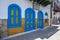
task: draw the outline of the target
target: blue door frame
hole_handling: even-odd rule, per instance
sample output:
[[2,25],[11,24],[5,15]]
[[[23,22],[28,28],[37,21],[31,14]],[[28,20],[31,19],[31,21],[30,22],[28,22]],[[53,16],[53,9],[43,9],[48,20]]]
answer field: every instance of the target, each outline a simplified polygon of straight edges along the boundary
[[38,11],[37,19],[38,17],[37,21],[39,22],[37,23],[38,27],[38,28],[43,29],[44,27],[44,16],[42,11]]
[[36,29],[35,28],[35,11],[31,8],[27,8],[25,11],[25,31],[28,31]]
[[11,4],[8,8],[8,26],[7,24],[8,28],[16,28],[21,27],[21,8],[17,5],[15,4]]

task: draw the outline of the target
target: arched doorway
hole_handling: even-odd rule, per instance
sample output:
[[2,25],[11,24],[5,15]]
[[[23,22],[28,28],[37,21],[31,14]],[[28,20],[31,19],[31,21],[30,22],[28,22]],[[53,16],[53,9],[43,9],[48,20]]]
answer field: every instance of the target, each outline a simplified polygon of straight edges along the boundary
[[23,32],[25,30],[23,29],[22,29],[21,16],[21,9],[18,5],[14,4],[11,4],[8,8],[8,18],[7,22],[8,20],[7,25],[8,31],[7,29],[8,35],[11,35]]
[[44,27],[44,16],[42,11],[38,11],[37,17],[38,19],[37,20],[37,24],[38,28],[43,29]]
[[31,8],[27,8],[25,11],[25,31],[28,31],[36,29],[35,28],[35,11]]
[[18,5],[14,4],[11,4],[8,8],[8,28],[16,28],[21,27],[21,9]]

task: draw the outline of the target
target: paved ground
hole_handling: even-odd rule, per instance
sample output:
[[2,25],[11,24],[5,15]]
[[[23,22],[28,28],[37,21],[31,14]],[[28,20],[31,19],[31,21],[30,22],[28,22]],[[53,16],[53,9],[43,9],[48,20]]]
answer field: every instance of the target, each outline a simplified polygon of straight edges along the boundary
[[13,37],[9,36],[12,37],[5,40],[59,40],[60,38],[60,28],[58,27],[50,27],[44,30],[37,30],[33,32],[27,33],[29,34],[21,35],[20,34],[17,36],[12,35],[15,37]]
[[49,38],[46,40],[60,40],[60,31],[60,27],[56,28],[59,29],[59,31],[58,31],[53,35]]

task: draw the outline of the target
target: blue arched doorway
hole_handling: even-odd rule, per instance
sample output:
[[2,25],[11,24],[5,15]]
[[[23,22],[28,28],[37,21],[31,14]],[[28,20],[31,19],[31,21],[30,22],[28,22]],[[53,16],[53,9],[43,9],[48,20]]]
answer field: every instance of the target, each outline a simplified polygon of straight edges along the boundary
[[10,28],[16,28],[21,27],[21,8],[17,5],[15,4],[11,4],[8,8],[8,23],[7,27]]
[[36,29],[35,28],[35,13],[34,9],[30,8],[27,8],[25,11],[25,31],[28,31]]
[[38,23],[37,24],[38,28],[43,29],[44,27],[44,16],[42,11],[38,11],[37,17],[37,21]]

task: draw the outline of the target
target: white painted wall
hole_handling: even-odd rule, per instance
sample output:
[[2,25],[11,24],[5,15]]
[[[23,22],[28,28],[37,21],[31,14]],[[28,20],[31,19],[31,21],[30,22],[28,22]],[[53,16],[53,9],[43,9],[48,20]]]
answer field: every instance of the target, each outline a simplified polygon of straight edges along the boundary
[[45,16],[45,12],[49,13],[48,14],[48,17],[49,19],[50,17],[50,5],[46,6],[47,7],[40,6],[40,10],[42,10],[44,14],[44,19],[46,19],[47,17]]
[[24,13],[25,9],[31,7],[32,9],[32,3],[29,2],[25,0],[0,0],[0,19],[7,19],[8,17],[8,6],[11,4],[16,4],[20,6],[23,11],[22,10],[22,14],[23,16],[21,17],[24,17]]
[[[7,19],[8,17],[8,6],[12,4],[16,4],[20,6],[22,10],[22,17],[23,19],[25,15],[24,12],[25,14],[25,9],[31,7],[32,9],[32,2],[30,2],[26,0],[0,0],[0,19]],[[46,12],[48,12],[50,15],[50,6],[44,7],[41,6],[40,9],[41,10],[45,13]],[[37,12],[39,11],[35,10],[36,14],[36,19],[37,17]],[[45,16],[44,18],[46,18]]]

